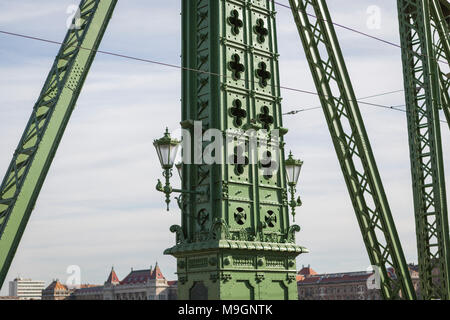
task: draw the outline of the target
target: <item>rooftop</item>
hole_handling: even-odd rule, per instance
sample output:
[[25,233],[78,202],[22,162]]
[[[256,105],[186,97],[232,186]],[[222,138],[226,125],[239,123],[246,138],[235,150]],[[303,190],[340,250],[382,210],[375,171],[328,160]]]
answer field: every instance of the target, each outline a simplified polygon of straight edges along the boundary
[[120,284],[128,284],[145,283],[149,281],[150,280],[161,279],[165,279],[158,265],[158,263],[157,262],[154,269],[150,268],[151,269],[137,270],[132,270],[121,282],[120,280]]

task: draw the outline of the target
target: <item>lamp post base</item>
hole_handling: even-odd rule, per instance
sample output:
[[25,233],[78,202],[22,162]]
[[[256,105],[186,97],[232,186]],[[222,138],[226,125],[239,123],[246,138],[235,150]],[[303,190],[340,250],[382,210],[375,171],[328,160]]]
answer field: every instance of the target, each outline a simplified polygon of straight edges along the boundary
[[[296,258],[299,254],[308,252],[306,248],[291,244],[221,240],[216,242],[179,245],[166,250],[164,254],[171,254],[177,258],[178,289],[178,299],[183,300],[298,300],[296,277]],[[197,246],[205,248],[198,251]]]

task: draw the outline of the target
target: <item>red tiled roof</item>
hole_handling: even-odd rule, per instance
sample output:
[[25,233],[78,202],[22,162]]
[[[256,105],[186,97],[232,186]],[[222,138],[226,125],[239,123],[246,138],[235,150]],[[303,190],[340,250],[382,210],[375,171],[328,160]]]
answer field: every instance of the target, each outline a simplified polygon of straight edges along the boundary
[[59,280],[55,280],[44,290],[68,290],[67,286],[64,285],[59,282]]
[[306,278],[302,275],[297,274],[296,278],[297,282],[300,281],[304,280]]
[[297,273],[300,275],[306,276],[313,275],[317,275],[317,272],[316,272],[311,268],[308,266],[309,267],[304,267]]
[[158,263],[157,262],[153,271],[151,273],[150,279],[165,279],[165,278],[162,273],[158,265]]
[[116,274],[114,270],[114,268],[113,267],[108,278],[106,282],[106,284],[118,284],[120,283],[119,279]]
[[120,284],[125,284],[144,283],[151,279],[150,278],[151,274],[151,270],[149,269],[145,269],[147,270],[141,270],[131,271],[121,282],[120,280]]
[[153,268],[141,270],[137,270],[135,271],[133,270],[119,283],[123,285],[128,284],[145,283],[149,281],[150,280],[154,280],[156,279],[161,280],[165,280],[165,278],[157,262],[154,268]]

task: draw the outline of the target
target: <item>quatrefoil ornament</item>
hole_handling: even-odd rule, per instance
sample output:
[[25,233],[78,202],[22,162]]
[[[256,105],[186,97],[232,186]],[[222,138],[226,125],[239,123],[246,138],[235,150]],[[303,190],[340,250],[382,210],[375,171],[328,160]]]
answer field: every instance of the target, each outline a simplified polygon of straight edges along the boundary
[[245,212],[243,208],[239,207],[236,210],[235,214],[234,212],[234,217],[237,224],[242,225],[244,225],[247,218],[247,214]]
[[234,149],[234,153],[230,158],[232,164],[235,165],[235,172],[237,175],[241,175],[244,173],[245,165],[246,167],[249,163],[249,158],[245,155],[244,148],[241,146],[236,146]]
[[259,19],[256,21],[256,25],[254,28],[254,32],[256,33],[258,42],[263,43],[264,43],[269,33],[268,29],[265,27],[265,23],[263,19]]
[[261,113],[257,115],[258,122],[260,122],[265,130],[269,131],[272,124],[273,125],[274,123],[274,118],[270,113],[270,111],[268,107],[267,106],[263,106],[261,109]]
[[234,119],[234,124],[238,127],[242,126],[243,122],[242,120],[246,118],[247,116],[247,112],[243,107],[242,101],[239,99],[235,99],[233,102],[233,106],[234,107],[230,108],[230,113],[231,115]]
[[240,32],[240,30],[243,26],[243,22],[240,18],[239,16],[239,12],[236,10],[232,10],[230,14],[232,15],[229,18],[228,16],[227,22],[232,26],[231,30],[234,35],[238,35]]
[[265,221],[268,227],[271,228],[275,227],[277,220],[277,218],[273,210],[268,210],[266,215],[265,216]]
[[234,80],[239,80],[241,79],[241,75],[245,70],[245,66],[239,61],[241,61],[241,57],[237,54],[233,54],[231,58],[231,60],[228,64],[229,69],[232,71],[232,76]]
[[267,66],[266,63],[262,62],[260,62],[256,71],[256,75],[259,79],[259,83],[261,87],[266,87],[268,84],[268,79],[269,81],[272,77],[272,73],[267,70]]

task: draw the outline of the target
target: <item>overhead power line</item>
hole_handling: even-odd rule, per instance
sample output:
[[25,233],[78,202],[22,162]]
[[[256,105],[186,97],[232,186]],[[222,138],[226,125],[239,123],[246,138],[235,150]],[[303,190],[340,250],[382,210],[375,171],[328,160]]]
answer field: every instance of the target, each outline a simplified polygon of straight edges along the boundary
[[[332,24],[338,27],[355,33],[372,39],[400,49],[406,50],[410,50],[409,49],[402,47],[400,44],[369,34],[355,28],[350,27],[331,21]],[[274,1],[274,3],[281,7],[283,7],[292,10],[292,9],[289,5]],[[308,13],[306,13],[307,16],[320,20],[327,22],[327,20],[322,18],[320,18],[312,14]],[[448,62],[437,59],[433,57],[431,58],[437,61],[444,64],[448,64]],[[421,56],[425,56],[427,55],[423,55]]]
[[[200,70],[193,68],[184,67],[182,66],[144,58],[137,57],[103,50],[96,50],[96,53],[137,61],[152,64],[173,68],[186,71],[207,74],[219,77],[231,78],[231,77],[212,72]],[[0,33],[3,34],[47,43],[60,45],[64,44],[61,42],[47,39],[3,30],[0,30]],[[289,91],[312,95],[321,96],[319,93],[313,91],[279,85],[278,88]],[[401,111],[403,110],[391,106],[367,102],[357,99],[358,103],[370,106]],[[295,114],[301,112],[321,108],[319,107],[313,107],[315,108],[303,109],[297,112],[291,112],[287,114]],[[375,97],[394,93],[391,91],[373,95],[369,97]],[[87,48],[80,46],[73,46],[74,48],[78,48],[82,50],[95,51],[91,48]],[[253,81],[241,79],[241,81],[246,81],[250,83],[254,83]],[[403,91],[402,89],[397,91]],[[446,121],[440,121],[446,123]]]
[[[184,67],[179,65],[172,64],[159,61],[122,54],[101,50],[97,50],[97,53],[100,53],[106,55],[118,57],[131,60],[143,62],[173,68],[200,73],[207,74],[219,77],[226,77],[218,73],[200,70],[193,68]],[[22,34],[1,30],[0,29],[0,33],[8,35],[13,36],[44,42],[53,44],[62,45],[63,43],[58,41],[50,40],[38,37]],[[318,96],[320,95],[316,92],[308,90],[290,87],[280,85],[278,88],[290,91],[312,95]],[[80,49],[94,51],[89,48],[80,47]],[[374,96],[390,94],[390,92],[386,93],[377,94]],[[251,83],[253,82],[250,80],[245,80],[241,79],[241,81],[247,81]],[[369,103],[361,101],[361,103],[369,104]]]
[[[386,92],[369,96],[358,98],[358,100],[364,100],[372,98],[379,97],[383,96],[397,93],[404,92],[403,88],[402,90],[398,90]],[[317,107],[306,108],[302,108],[285,113],[283,114],[286,115],[294,115],[299,113],[302,112],[314,110],[323,108],[320,106],[315,106]],[[391,109],[396,109],[404,106],[406,105],[400,105],[396,106],[385,106]],[[400,109],[399,109],[399,111],[405,111]]]

